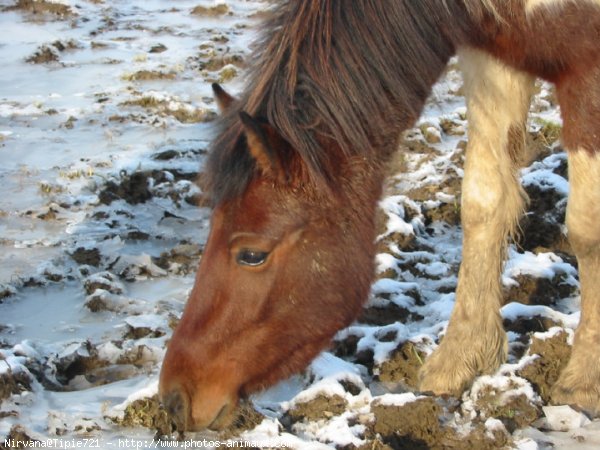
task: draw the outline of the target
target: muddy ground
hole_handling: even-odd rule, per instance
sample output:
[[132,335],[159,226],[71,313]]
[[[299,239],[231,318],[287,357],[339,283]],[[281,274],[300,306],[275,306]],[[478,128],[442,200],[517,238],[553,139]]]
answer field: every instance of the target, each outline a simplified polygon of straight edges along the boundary
[[[509,334],[509,361],[492,377],[482,377],[460,398],[426,396],[417,391],[417,372],[442,336],[452,302],[460,260],[460,183],[467,139],[467,128],[459,74],[453,61],[416,127],[405,132],[399,154],[391,167],[381,211],[377,282],[360,318],[334,339],[326,356],[349,366],[356,376],[336,375],[331,380],[311,366],[294,381],[302,386],[296,396],[266,407],[260,397],[245,402],[234,425],[220,439],[249,437],[268,421],[273,437],[293,436],[292,446],[318,445],[347,449],[418,449],[553,448],[545,413],[549,391],[568,359],[579,293],[575,270],[577,265],[564,234],[567,171],[552,87],[539,83],[529,126],[529,144],[536,156],[523,171],[523,182],[530,199],[519,239],[511,244],[505,278],[504,326]],[[152,392],[126,403],[119,411],[101,406],[72,422],[39,402],[50,393],[83,393],[104,386],[125,386],[129,380],[155,381],[168,339],[180,316],[186,292],[175,294],[154,303],[131,295],[139,284],[173,280],[189,287],[203,248],[209,214],[201,188],[202,166],[208,135],[184,144],[169,139],[136,155],[140,162],[123,169],[112,163],[90,159],[92,170],[99,174],[82,190],[87,196],[70,195],[73,183],[92,176],[77,172],[40,182],[35,207],[0,211],[0,220],[14,216],[64,229],[74,212],[83,216],[84,229],[96,230],[91,240],[83,231],[59,239],[47,264],[12,276],[0,285],[0,306],[7,308],[42,291],[67,286],[77,290],[76,305],[88,321],[100,321],[114,328],[108,335],[62,339],[49,348],[34,340],[13,339],[19,327],[0,318],[0,356],[11,369],[0,372],[0,421],[4,421],[5,437],[36,440],[43,436],[114,436],[142,432],[143,436],[195,438],[176,430]],[[50,108],[42,111],[63,134],[83,126],[119,130],[131,127],[179,127],[209,123],[216,118],[216,107],[209,97],[190,104],[150,93],[145,83],[158,83],[164,92],[186,79],[205,86],[214,81],[225,83],[232,92],[241,89],[249,48],[230,43],[249,35],[270,2],[254,2],[249,6],[233,1],[174,7],[167,12],[201,22],[204,34],[182,67],[144,64],[145,58],[168,54],[179,33],[176,27],[155,28],[139,20],[140,10],[127,10],[131,20],[112,2],[59,3],[21,0],[1,3],[0,14],[16,14],[25,24],[63,23],[76,30],[98,15],[100,26],[75,38],[66,36],[46,42],[20,57],[24,64],[55,72],[71,64],[68,60],[78,52],[107,51],[118,43],[141,40],[140,33],[154,35],[136,67],[121,71],[122,90],[94,93],[101,114],[88,117]],[[551,261],[549,272],[532,270],[529,261]],[[11,134],[0,139],[3,156],[11,151]],[[204,22],[234,21],[235,25],[211,28]],[[2,128],[22,118],[4,115]],[[42,411],[43,420],[31,421],[30,410]],[[2,237],[4,247],[16,246],[19,241]],[[572,441],[585,445],[583,433]],[[394,220],[407,227],[389,227]],[[318,390],[324,380],[330,388]]]

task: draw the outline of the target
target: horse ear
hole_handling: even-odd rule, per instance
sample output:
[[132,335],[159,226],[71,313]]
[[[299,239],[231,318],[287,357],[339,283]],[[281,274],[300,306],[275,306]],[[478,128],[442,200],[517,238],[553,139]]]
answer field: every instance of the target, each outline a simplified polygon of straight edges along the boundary
[[214,83],[210,86],[212,86],[213,94],[219,110],[222,113],[226,112],[230,106],[236,99],[225,91],[218,83]]
[[244,130],[246,138],[248,150],[254,159],[262,175],[277,180],[281,180],[285,178],[284,174],[277,155],[269,141],[269,131],[262,125],[248,114],[242,110],[239,114]]

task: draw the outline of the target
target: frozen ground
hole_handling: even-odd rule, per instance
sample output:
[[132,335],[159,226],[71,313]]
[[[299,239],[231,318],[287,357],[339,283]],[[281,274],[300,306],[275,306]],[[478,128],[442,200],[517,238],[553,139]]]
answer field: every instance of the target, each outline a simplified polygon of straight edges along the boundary
[[[231,93],[239,92],[256,23],[271,3],[264,1],[76,1],[0,0],[0,58],[2,62],[0,95],[0,449],[7,446],[5,439],[91,439],[105,449],[125,438],[147,443],[161,430],[154,395],[165,344],[185,302],[207,232],[209,213],[196,184],[216,111],[210,92],[210,82],[221,81]],[[226,436],[273,446],[283,444],[298,448],[407,448],[416,446],[466,448],[597,448],[600,443],[600,422],[590,422],[576,412],[546,407],[547,389],[568,356],[572,332],[578,321],[578,280],[561,225],[568,190],[565,156],[556,140],[560,120],[550,87],[540,84],[532,109],[531,144],[541,155],[521,175],[532,200],[521,243],[512,246],[504,275],[507,302],[502,311],[510,341],[510,360],[493,377],[481,377],[461,399],[433,399],[411,392],[420,362],[434,347],[449,318],[460,255],[459,198],[467,123],[459,73],[451,65],[415,129],[407,131],[403,145],[410,150],[397,160],[382,205],[385,219],[380,236],[379,275],[363,315],[353,326],[340,332],[331,346],[303,373],[252,399],[254,411],[251,422]],[[215,435],[184,435],[183,439],[226,439]]]

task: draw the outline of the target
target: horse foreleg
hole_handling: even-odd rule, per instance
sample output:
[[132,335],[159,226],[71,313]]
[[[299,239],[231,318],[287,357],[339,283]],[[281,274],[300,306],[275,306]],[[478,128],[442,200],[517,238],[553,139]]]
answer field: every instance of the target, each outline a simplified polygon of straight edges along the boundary
[[527,75],[509,68],[495,59],[479,51],[464,49],[459,53],[463,72],[469,124],[469,136],[462,189],[461,218],[464,235],[461,266],[459,274],[455,305],[445,334],[439,346],[427,360],[420,372],[421,390],[458,395],[479,375],[494,372],[505,359],[507,350],[506,337],[499,312],[502,300],[501,271],[506,249],[507,238],[515,229],[525,204],[525,194],[519,182],[517,169],[525,150],[525,124],[534,80]]
[[580,322],[576,331],[570,360],[552,390],[551,397],[553,403],[564,404],[576,404],[595,416],[600,415],[600,153],[600,66],[596,71],[589,72],[580,79],[570,80],[558,88],[559,98],[564,118],[563,142],[569,150],[568,155],[570,190],[566,217],[569,240],[577,258],[580,284],[581,310]]

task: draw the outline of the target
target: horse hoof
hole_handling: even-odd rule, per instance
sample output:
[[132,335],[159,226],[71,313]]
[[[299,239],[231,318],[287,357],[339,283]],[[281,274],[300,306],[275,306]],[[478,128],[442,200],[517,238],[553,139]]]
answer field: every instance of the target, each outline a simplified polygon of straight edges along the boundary
[[419,373],[419,378],[420,382],[419,387],[420,391],[425,392],[430,392],[436,395],[450,395],[458,398],[468,387],[472,382],[476,374],[469,370],[466,364],[460,364],[456,361],[445,357],[444,353],[439,348],[434,354],[430,356],[421,369]]
[[600,417],[600,394],[598,391],[598,384],[596,383],[586,386],[579,384],[565,385],[560,380],[552,387],[550,398],[550,403],[554,405],[569,405],[583,412],[591,418],[595,418]]

